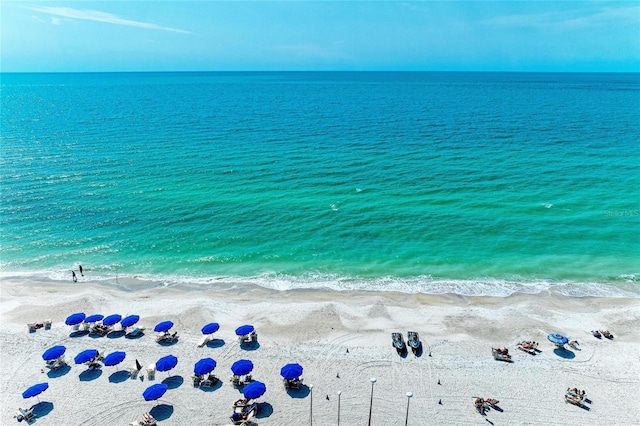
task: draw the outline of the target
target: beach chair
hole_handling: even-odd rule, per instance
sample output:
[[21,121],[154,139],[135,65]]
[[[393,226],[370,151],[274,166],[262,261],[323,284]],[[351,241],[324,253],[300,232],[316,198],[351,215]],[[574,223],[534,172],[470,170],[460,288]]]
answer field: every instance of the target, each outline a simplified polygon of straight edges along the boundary
[[126,333],[126,336],[131,338],[135,338],[145,333],[142,332],[145,330],[145,327],[138,327],[136,328],[130,332]]
[[143,421],[142,425],[147,426],[155,426],[157,423],[156,419],[149,413],[145,413],[143,416]]
[[300,378],[288,379],[284,379],[284,385],[286,389],[300,389],[303,380],[300,376]]
[[237,387],[241,386],[241,380],[240,376],[234,375],[233,374],[230,378],[231,383],[232,385]]
[[513,362],[511,358],[511,355],[508,354],[508,350],[505,348],[492,348],[492,354],[495,360],[503,361],[508,362]]
[[538,345],[538,343],[537,342],[527,341],[522,341],[517,344],[517,348],[522,351],[523,351],[532,355],[536,355],[536,349]]
[[406,350],[406,345],[404,341],[404,339],[401,333],[393,332],[392,335],[392,345],[401,356]]
[[199,385],[204,388],[208,388],[216,385],[219,381],[218,377],[212,374],[209,374],[207,378]]
[[204,335],[198,343],[198,347],[204,347],[210,340],[211,339],[210,336],[206,335],[205,337]]
[[615,337],[607,330],[600,330],[600,333],[606,338],[611,340]]
[[148,380],[154,380],[155,378],[155,374],[156,370],[155,363],[153,363],[149,365],[146,370],[146,375]]
[[33,412],[33,408],[26,409],[22,408],[18,408],[18,414],[15,415],[19,422],[23,421],[23,420],[29,423],[36,418],[36,416]]
[[567,344],[575,350],[581,351],[581,349],[578,341],[574,340],[571,341]]
[[420,340],[419,335],[417,332],[412,331],[408,331],[408,344],[414,354],[414,355],[418,353],[422,344]]

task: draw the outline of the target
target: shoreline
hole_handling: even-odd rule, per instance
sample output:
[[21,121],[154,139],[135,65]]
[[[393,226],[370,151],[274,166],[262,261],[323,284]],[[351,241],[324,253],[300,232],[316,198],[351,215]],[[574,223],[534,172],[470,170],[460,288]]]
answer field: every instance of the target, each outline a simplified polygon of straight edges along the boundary
[[[257,423],[261,425],[284,425],[309,420],[311,395],[296,399],[285,392],[278,369],[288,362],[298,362],[304,366],[304,384],[313,384],[313,425],[335,425],[337,410],[337,391],[341,391],[342,425],[367,423],[372,377],[376,377],[372,424],[404,425],[407,393],[411,392],[409,424],[486,424],[486,420],[503,424],[557,424],[558,417],[585,424],[633,425],[640,413],[639,405],[629,397],[640,384],[640,335],[636,327],[640,319],[640,304],[633,298],[570,297],[557,294],[518,294],[505,297],[412,294],[364,291],[332,291],[312,289],[282,291],[256,287],[196,290],[172,287],[123,290],[92,282],[73,284],[2,279],[0,313],[2,424],[12,424],[17,407],[27,408],[38,401],[23,400],[20,393],[33,384],[47,381],[51,387],[39,397],[54,406],[37,424],[128,424],[156,405],[143,400],[141,393],[150,383],[159,383],[171,375],[184,381],[161,398],[161,404],[172,407],[172,413],[158,424],[229,424],[230,406],[241,394],[229,384],[230,366],[236,359],[247,358],[255,362],[254,377],[268,385]],[[76,311],[141,315],[140,323],[148,328],[141,339],[69,337],[70,327],[63,324],[66,316]],[[73,356],[90,346],[108,352],[124,349],[128,356],[120,367],[103,367],[101,376],[89,381],[78,380],[84,368],[73,363]],[[179,357],[178,367],[168,373],[157,373],[155,381],[128,380],[117,383],[108,380],[119,369],[131,368],[136,358],[145,366],[168,353]],[[210,393],[192,387],[193,363],[209,355],[219,363],[215,371],[224,383]],[[65,345],[71,368],[65,375],[50,378],[43,372],[42,351],[57,344]],[[391,346],[390,332],[419,331],[425,350],[422,356],[399,357]],[[167,319],[173,320],[180,339],[173,347],[155,344],[153,325]],[[558,332],[580,342],[581,351],[572,350],[573,358],[559,357],[545,335]],[[234,329],[245,322],[256,326],[259,348],[245,351],[237,345]],[[568,386],[585,389],[593,403],[590,412],[563,402],[564,391]],[[197,347],[201,326],[212,321],[220,322],[221,328],[214,336],[225,343],[217,347]],[[471,396],[498,398],[503,412],[492,410],[483,418],[473,407]],[[492,360],[490,347],[509,347],[515,363],[507,364]],[[519,340],[538,340],[542,352],[534,357],[515,349]],[[52,329],[28,333],[26,323],[52,318]],[[615,336],[613,341],[591,337],[590,329],[608,328]]]
[[437,279],[427,276],[403,278],[381,277],[376,278],[323,276],[319,275],[303,277],[274,274],[266,274],[248,277],[242,276],[193,277],[179,276],[158,276],[138,275],[94,276],[90,273],[82,277],[75,269],[78,282],[73,282],[68,272],[55,274],[41,272],[35,273],[0,271],[0,281],[18,281],[48,283],[55,285],[71,285],[94,284],[126,291],[150,290],[164,288],[174,288],[186,291],[242,291],[253,288],[261,288],[277,292],[300,291],[314,291],[340,293],[347,292],[361,292],[369,294],[382,293],[394,293],[408,295],[483,297],[507,298],[518,295],[541,295],[556,294],[567,297],[596,297],[629,299],[640,299],[640,284],[633,279],[613,282],[590,282],[556,281],[543,279],[531,281],[492,279],[494,278],[457,280],[453,279]]

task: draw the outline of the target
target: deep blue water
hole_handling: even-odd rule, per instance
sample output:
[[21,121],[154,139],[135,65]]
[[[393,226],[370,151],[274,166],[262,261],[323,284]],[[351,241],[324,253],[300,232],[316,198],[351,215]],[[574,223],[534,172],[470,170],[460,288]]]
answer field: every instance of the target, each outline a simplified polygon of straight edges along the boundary
[[70,270],[82,262],[92,279],[112,280],[116,274],[167,283],[216,284],[246,282],[278,288],[319,287],[398,290],[410,292],[506,295],[516,291],[537,292],[553,286],[568,294],[640,295],[640,74],[412,73],[128,73],[2,74],[0,224],[2,274],[70,280]]

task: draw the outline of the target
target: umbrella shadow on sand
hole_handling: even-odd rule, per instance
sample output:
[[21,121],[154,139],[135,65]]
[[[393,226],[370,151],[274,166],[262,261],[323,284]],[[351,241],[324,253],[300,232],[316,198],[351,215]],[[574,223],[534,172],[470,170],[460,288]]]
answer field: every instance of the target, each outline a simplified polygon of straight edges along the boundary
[[71,371],[71,367],[68,365],[63,365],[65,366],[56,369],[52,369],[47,372],[47,376],[50,378],[55,378],[60,377],[65,375]]
[[247,351],[252,351],[256,350],[261,347],[260,346],[259,342],[256,341],[252,342],[244,342],[240,344],[240,348]]
[[270,417],[273,413],[273,407],[270,403],[266,402],[259,402],[261,403],[257,403],[257,409],[255,417],[258,418],[263,418]]
[[129,379],[131,375],[132,374],[128,371],[124,370],[120,370],[113,373],[108,378],[109,382],[114,383],[121,383]]
[[111,338],[109,339],[115,338],[119,338],[125,335],[125,331],[123,330],[118,330],[116,331],[112,331],[107,334],[107,338]]
[[574,352],[564,347],[557,347],[553,352],[558,356],[565,359],[572,359],[576,356]]
[[90,381],[94,380],[98,378],[102,375],[102,370],[100,369],[88,369],[80,373],[79,377],[80,381]]
[[184,378],[181,376],[172,376],[165,378],[161,383],[167,385],[168,389],[175,389],[181,386],[184,382]]
[[223,383],[222,380],[218,380],[215,385],[204,387],[200,386],[199,389],[205,392],[212,392],[222,387]]
[[54,407],[53,403],[49,402],[44,402],[44,401],[36,404],[31,407],[36,418],[43,417],[47,415],[52,411]]
[[89,334],[89,330],[78,330],[71,332],[69,335],[69,337],[74,338],[81,337]]
[[221,347],[225,345],[225,341],[222,339],[215,338],[217,339],[212,339],[207,342],[206,346],[209,348],[217,348]]
[[293,398],[305,398],[310,394],[310,390],[308,386],[306,385],[302,385],[298,388],[300,389],[288,388],[286,390],[287,394]]
[[166,404],[160,404],[153,407],[149,412],[156,420],[161,421],[166,420],[172,416],[174,410],[173,406]]

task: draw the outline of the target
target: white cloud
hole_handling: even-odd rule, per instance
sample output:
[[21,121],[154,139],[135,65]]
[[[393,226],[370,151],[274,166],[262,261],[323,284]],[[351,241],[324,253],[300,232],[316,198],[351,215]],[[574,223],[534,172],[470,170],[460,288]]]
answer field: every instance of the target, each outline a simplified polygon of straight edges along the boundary
[[[86,9],[82,10],[64,7],[34,6],[25,6],[26,9],[58,17],[107,23],[111,24],[128,26],[147,29],[168,31],[189,34],[189,31],[168,27],[161,26],[156,24],[130,20],[122,18],[116,15],[95,10]],[[57,18],[52,18],[58,21],[52,21],[53,25],[58,25],[63,22]]]
[[590,27],[604,25],[628,23],[640,23],[640,6],[626,6],[628,7],[613,8],[609,7],[594,11],[553,12],[534,14],[508,15],[485,20],[483,23],[491,26],[549,28],[565,28]]

